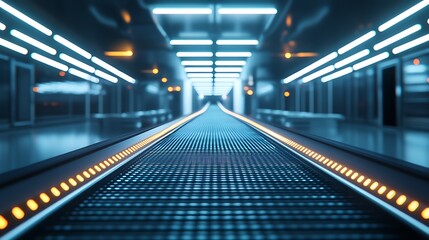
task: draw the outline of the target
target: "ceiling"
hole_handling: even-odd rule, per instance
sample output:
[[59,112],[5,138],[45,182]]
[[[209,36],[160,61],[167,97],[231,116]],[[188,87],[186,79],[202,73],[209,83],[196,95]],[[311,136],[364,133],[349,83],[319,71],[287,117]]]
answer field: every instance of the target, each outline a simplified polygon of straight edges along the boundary
[[[420,0],[362,0],[358,1],[328,0],[263,0],[255,1],[231,0],[184,1],[176,0],[23,0],[17,0],[13,2],[21,9],[34,13],[43,22],[55,29],[60,29],[71,39],[101,56],[105,51],[118,50],[132,50],[135,54],[131,57],[103,57],[108,62],[113,64],[139,81],[159,81],[163,76],[173,81],[182,81],[188,78],[180,61],[195,59],[191,58],[178,58],[176,52],[200,51],[205,52],[252,52],[252,57],[231,58],[231,60],[247,61],[239,78],[247,79],[251,74],[255,80],[280,80],[339,47],[343,44],[360,36],[391,17],[393,13],[399,13]],[[153,14],[153,9],[163,7],[195,7],[212,9],[212,14],[203,15],[163,15]],[[277,14],[225,15],[219,14],[219,8],[255,7],[276,8]],[[173,45],[169,42],[176,39],[208,39],[213,41],[213,45],[203,46],[183,46]],[[244,46],[239,45],[229,46],[215,44],[218,39],[257,39],[259,44]],[[197,60],[216,61],[230,59],[219,57],[195,58]],[[295,53],[311,53],[310,57],[300,57]],[[284,55],[288,51],[294,56],[287,60]],[[158,68],[160,72],[156,75],[152,73],[152,68]]]

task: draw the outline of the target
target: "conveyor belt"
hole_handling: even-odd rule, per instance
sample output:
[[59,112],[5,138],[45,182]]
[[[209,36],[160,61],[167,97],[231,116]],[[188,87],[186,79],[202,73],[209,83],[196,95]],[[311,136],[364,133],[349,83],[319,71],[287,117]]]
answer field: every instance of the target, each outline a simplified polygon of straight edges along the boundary
[[283,147],[275,143],[245,124],[224,113],[217,107],[211,106],[206,113],[187,124],[146,151],[135,160],[119,169],[117,173],[94,186],[55,214],[37,226],[23,238],[65,239],[119,239],[136,238],[159,239],[371,239],[418,239],[413,230],[369,201],[313,167]]

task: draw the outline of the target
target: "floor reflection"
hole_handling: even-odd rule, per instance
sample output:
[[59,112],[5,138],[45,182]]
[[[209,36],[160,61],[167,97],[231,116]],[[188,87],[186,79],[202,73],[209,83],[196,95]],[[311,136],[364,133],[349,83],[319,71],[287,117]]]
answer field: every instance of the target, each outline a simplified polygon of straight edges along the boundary
[[44,160],[75,150],[85,147],[90,145],[138,129],[135,127],[128,126],[125,128],[113,128],[109,127],[103,128],[96,122],[85,122],[83,123],[76,123],[25,129],[9,131],[0,133],[0,173],[23,167]]

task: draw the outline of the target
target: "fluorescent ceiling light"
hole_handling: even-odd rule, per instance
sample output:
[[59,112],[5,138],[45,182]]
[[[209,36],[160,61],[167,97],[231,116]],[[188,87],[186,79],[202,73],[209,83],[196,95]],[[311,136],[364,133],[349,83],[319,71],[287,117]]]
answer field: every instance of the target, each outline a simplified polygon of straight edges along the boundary
[[73,68],[71,68],[67,71],[71,74],[81,78],[92,82],[97,83],[99,82],[99,79],[88,74]]
[[342,70],[336,72],[327,76],[324,77],[320,80],[323,82],[327,82],[338,78],[344,76],[353,72],[353,68],[351,67],[349,67]]
[[13,28],[10,32],[11,35],[29,44],[46,52],[52,55],[55,55],[57,52],[54,48],[50,47],[43,43],[33,38],[29,37],[29,36],[18,31],[14,29]]
[[251,57],[252,55],[252,53],[250,52],[216,52],[216,57]]
[[0,30],[2,31],[6,29],[6,25],[4,25],[4,24],[0,22]]
[[306,83],[322,76],[331,72],[335,70],[335,67],[332,65],[325,68],[314,73],[303,78],[303,82]]
[[215,65],[220,66],[244,66],[246,63],[246,61],[217,61],[216,60]]
[[230,73],[242,72],[243,68],[241,67],[216,67],[215,70],[215,72]]
[[338,53],[334,52],[313,63],[301,70],[284,79],[283,82],[286,84],[291,82],[299,78],[313,70],[317,68],[338,57]]
[[16,52],[20,53],[24,55],[28,54],[28,50],[27,49],[15,44],[4,39],[0,38],[0,45]]
[[58,69],[62,71],[68,71],[68,67],[67,66],[63,64],[48,58],[41,55],[37,53],[33,53],[29,56],[34,59],[45,64]]
[[177,57],[212,57],[213,55],[213,53],[211,52],[178,52],[176,53]]
[[189,78],[212,78],[213,76],[213,74],[211,73],[188,73],[187,76]]
[[404,44],[395,48],[394,48],[392,52],[395,54],[398,54],[403,52],[412,48],[420,45],[428,41],[429,41],[429,34],[428,34],[421,37]]
[[92,61],[98,65],[102,67],[110,72],[127,81],[131,83],[135,83],[136,81],[135,79],[131,77],[120,71],[114,67],[105,62],[100,59],[96,57],[92,57],[91,60]]
[[215,73],[215,77],[218,78],[238,78],[240,77],[240,73]]
[[218,45],[258,45],[259,43],[259,41],[257,40],[244,39],[240,40],[217,40],[216,43]]
[[189,72],[204,73],[211,72],[209,73],[213,72],[213,68],[209,67],[186,67],[185,70],[185,72]]
[[429,0],[424,0],[403,12],[385,23],[379,26],[378,30],[381,32],[382,32],[393,26],[401,21],[417,12],[422,9],[428,5],[429,5]]
[[189,78],[190,81],[195,82],[210,82],[210,84],[213,80],[213,78]]
[[1,8],[13,15],[27,24],[38,30],[48,36],[50,36],[52,35],[52,31],[34,20],[27,16],[11,6],[4,2],[5,1],[0,0],[0,8]]
[[91,73],[93,73],[95,72],[95,68],[82,62],[71,57],[65,54],[61,53],[59,56],[59,58],[69,63],[82,69]]
[[219,14],[255,14],[269,15],[273,15],[277,13],[277,10],[274,8],[220,8],[218,11]]
[[196,14],[200,14],[207,15],[212,14],[212,9],[208,8],[155,8],[151,11],[156,15],[169,15],[167,14],[176,15],[188,15],[192,14],[192,15]]
[[184,66],[211,66],[213,65],[213,61],[183,61],[180,63]]
[[237,79],[238,78],[215,78],[215,83],[234,83]]
[[87,59],[89,59],[91,58],[91,54],[73,43],[64,38],[59,35],[54,35],[54,40],[65,46],[70,49],[79,54]]
[[211,40],[171,40],[170,43],[172,45],[212,45],[213,43],[213,41]]
[[376,32],[374,31],[370,31],[370,32],[362,36],[348,44],[338,50],[338,52],[340,55],[345,53],[356,47],[372,38],[376,35]]
[[383,60],[389,57],[389,53],[388,52],[384,52],[382,53],[377,55],[373,57],[356,64],[353,66],[353,70],[355,70],[356,71],[373,64]]
[[369,49],[365,49],[347,58],[336,63],[334,66],[338,69],[349,64],[358,60],[370,54],[370,50]]
[[375,45],[374,46],[374,50],[378,51],[379,50],[392,44],[414,33],[420,30],[421,30],[422,26],[419,24],[417,24],[413,26],[391,37]]
[[97,76],[107,80],[111,82],[116,83],[118,82],[118,79],[117,78],[106,73],[99,70],[97,70],[95,71],[95,75],[97,75]]

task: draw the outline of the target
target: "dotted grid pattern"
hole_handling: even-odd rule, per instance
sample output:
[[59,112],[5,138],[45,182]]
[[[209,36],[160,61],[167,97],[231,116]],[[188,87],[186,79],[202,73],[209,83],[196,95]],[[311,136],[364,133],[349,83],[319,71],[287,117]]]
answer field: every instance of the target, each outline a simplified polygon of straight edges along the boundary
[[158,239],[417,239],[409,228],[363,198],[300,160],[285,149],[273,143],[246,125],[223,113],[216,107],[210,107],[206,113],[186,125],[141,155],[139,159],[123,168],[119,173],[93,192],[79,199],[60,213],[52,217],[27,236],[46,239],[133,239],[137,238]]

